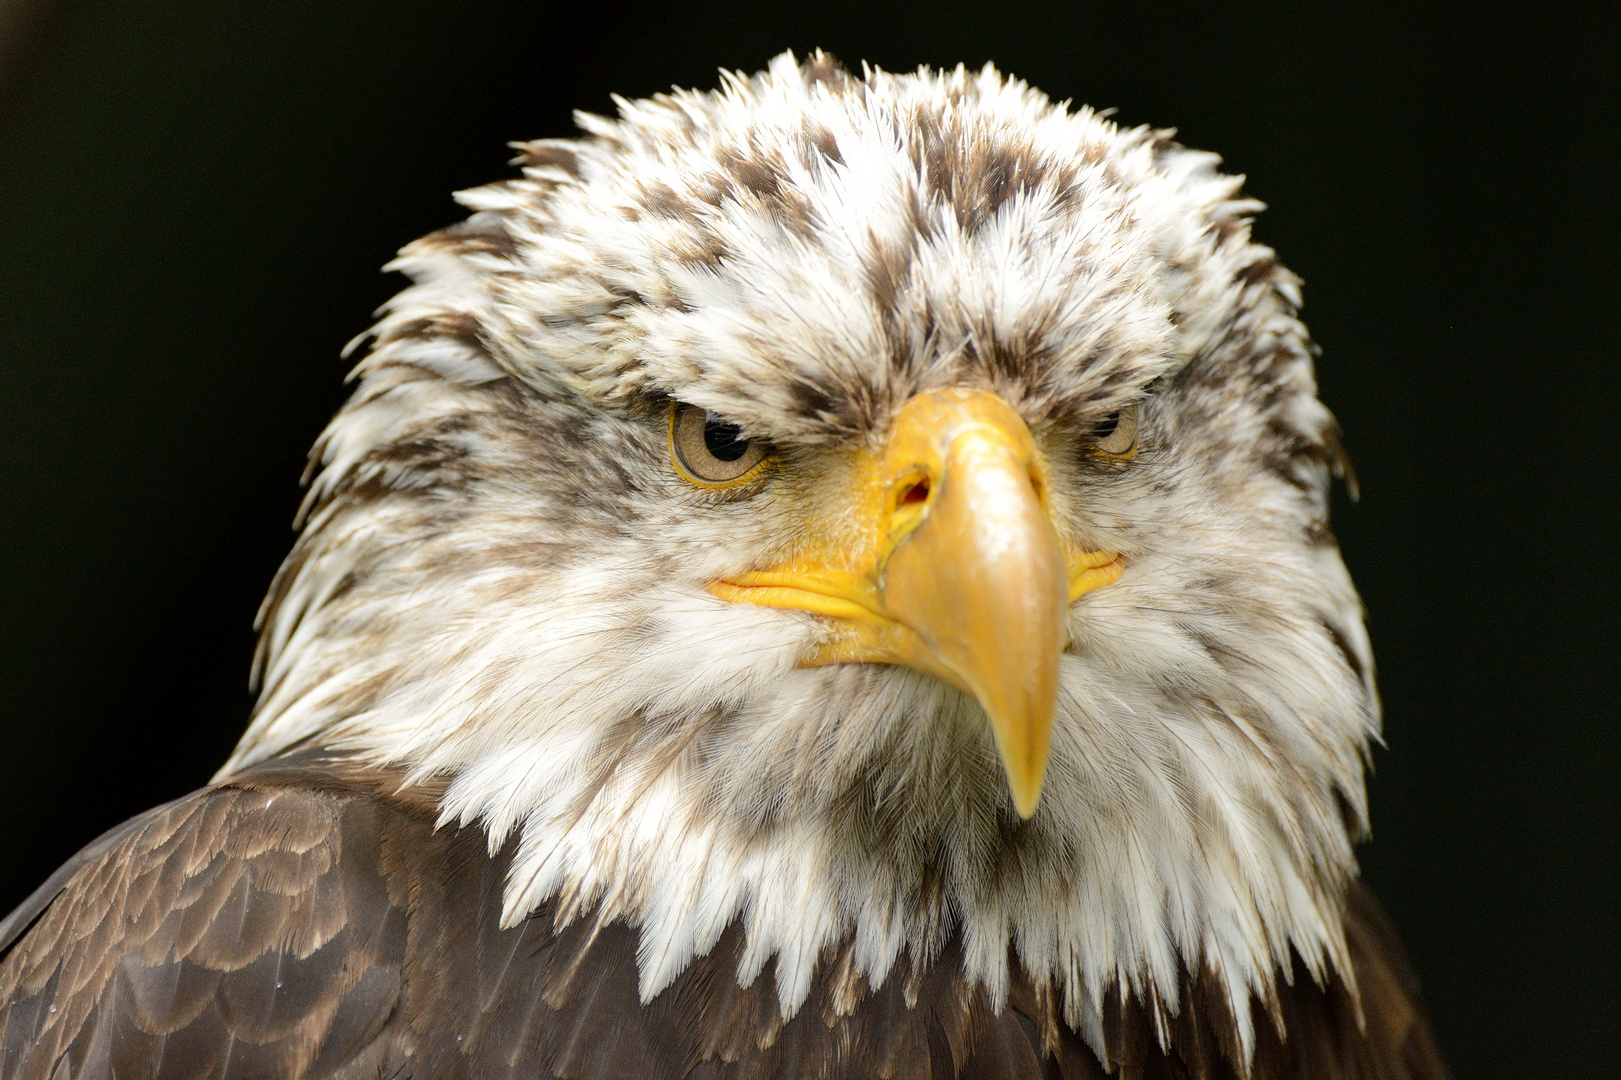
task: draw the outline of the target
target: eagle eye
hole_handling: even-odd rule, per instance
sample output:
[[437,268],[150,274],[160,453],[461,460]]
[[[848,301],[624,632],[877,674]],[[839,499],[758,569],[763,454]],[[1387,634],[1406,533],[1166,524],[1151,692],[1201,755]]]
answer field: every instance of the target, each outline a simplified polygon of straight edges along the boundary
[[1089,435],[1090,446],[1094,453],[1109,460],[1122,461],[1129,459],[1136,453],[1138,440],[1138,406],[1134,404],[1126,407],[1104,418],[1094,425]]
[[671,458],[678,472],[691,483],[704,488],[732,487],[753,479],[764,465],[768,449],[761,440],[745,438],[739,426],[686,403],[676,402],[672,404],[670,426]]

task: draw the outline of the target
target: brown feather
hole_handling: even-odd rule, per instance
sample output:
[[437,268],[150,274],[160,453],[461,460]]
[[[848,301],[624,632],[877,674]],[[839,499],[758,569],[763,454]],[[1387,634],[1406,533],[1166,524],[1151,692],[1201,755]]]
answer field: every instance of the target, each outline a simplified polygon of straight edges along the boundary
[[1281,1029],[1263,1021],[1247,1072],[1223,994],[1189,976],[1162,1049],[1153,1015],[1140,1001],[1114,999],[1106,1028],[1108,1067],[1057,1017],[1052,990],[1017,975],[1008,1007],[996,1011],[983,989],[966,982],[957,941],[921,972],[902,964],[882,985],[868,988],[837,955],[826,958],[806,1006],[784,1023],[770,965],[750,987],[739,987],[734,974],[745,943],[737,925],[647,1005],[637,991],[636,931],[620,922],[600,925],[588,915],[559,928],[549,907],[509,930],[499,927],[501,889],[511,850],[490,858],[479,829],[434,829],[433,800],[419,790],[399,793],[397,776],[309,756],[277,762],[138,818],[89,847],[0,927],[8,948],[0,965],[0,1080],[58,1077],[337,1077],[365,1075],[693,1078],[880,1077],[902,1080],[1097,1080],[1102,1078],[1437,1080],[1445,1075],[1394,932],[1365,889],[1347,894],[1346,931],[1362,1006],[1338,982],[1320,990],[1299,963],[1277,998]]

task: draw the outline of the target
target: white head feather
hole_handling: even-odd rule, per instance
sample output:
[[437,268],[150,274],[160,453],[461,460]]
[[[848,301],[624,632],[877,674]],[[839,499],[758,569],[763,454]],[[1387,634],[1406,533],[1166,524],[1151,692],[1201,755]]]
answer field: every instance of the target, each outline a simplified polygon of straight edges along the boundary
[[[1112,989],[1175,1012],[1182,971],[1222,985],[1247,1045],[1251,997],[1265,1001],[1295,951],[1320,979],[1332,967],[1349,981],[1338,908],[1364,818],[1363,756],[1380,723],[1359,602],[1324,522],[1335,427],[1316,393],[1294,278],[1248,236],[1249,202],[1210,156],[1047,99],[992,70],[849,77],[821,54],[704,92],[621,103],[619,120],[581,116],[586,139],[523,144],[524,178],[461,193],[471,219],[409,246],[394,264],[415,282],[386,306],[353,397],[322,437],[301,538],[265,602],[258,713],[222,776],[310,741],[448,781],[442,816],[519,842],[503,910],[512,923],[545,902],[640,926],[642,994],[653,996],[738,918],[747,930],[746,983],[772,961],[785,1015],[803,1003],[818,963],[842,946],[871,983],[960,933],[969,976],[1004,994],[1010,956],[1061,993],[1067,1020],[1099,1044],[1101,1003]],[[919,389],[958,384],[992,386],[1018,409],[1049,452],[1056,510],[1073,533],[1126,556],[1124,576],[1072,606],[1049,776],[1038,815],[1024,823],[1011,810],[984,715],[973,700],[915,671],[871,665],[802,669],[795,662],[824,632],[813,616],[725,603],[704,590],[710,579],[759,565],[817,502],[817,454],[881,435],[892,411]],[[670,396],[723,414],[786,451],[781,477],[751,499],[727,501],[686,486],[669,467],[662,402]],[[1131,402],[1142,403],[1143,451],[1128,468],[1098,472],[1063,450],[1076,431]]]

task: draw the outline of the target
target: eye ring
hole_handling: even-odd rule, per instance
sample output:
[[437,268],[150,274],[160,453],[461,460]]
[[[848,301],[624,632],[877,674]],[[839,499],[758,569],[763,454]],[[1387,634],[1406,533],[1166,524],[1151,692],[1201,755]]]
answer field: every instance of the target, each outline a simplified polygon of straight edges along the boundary
[[734,488],[752,482],[767,467],[771,456],[765,442],[757,439],[742,439],[738,426],[685,402],[672,401],[669,422],[669,444],[671,461],[679,475],[694,486],[709,490],[718,490]]
[[1105,418],[1095,425],[1089,437],[1091,453],[1110,461],[1121,462],[1129,460],[1137,453],[1140,429],[1139,405],[1132,404]]

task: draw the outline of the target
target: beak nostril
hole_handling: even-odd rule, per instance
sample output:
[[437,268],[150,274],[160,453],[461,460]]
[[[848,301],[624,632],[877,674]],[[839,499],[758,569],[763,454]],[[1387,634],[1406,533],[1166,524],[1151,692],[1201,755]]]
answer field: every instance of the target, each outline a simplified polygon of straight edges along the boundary
[[927,501],[930,491],[930,483],[927,478],[923,478],[912,485],[904,492],[900,500],[901,504],[915,504]]

